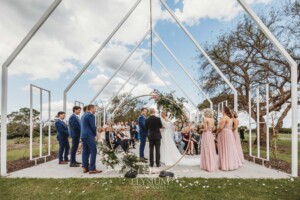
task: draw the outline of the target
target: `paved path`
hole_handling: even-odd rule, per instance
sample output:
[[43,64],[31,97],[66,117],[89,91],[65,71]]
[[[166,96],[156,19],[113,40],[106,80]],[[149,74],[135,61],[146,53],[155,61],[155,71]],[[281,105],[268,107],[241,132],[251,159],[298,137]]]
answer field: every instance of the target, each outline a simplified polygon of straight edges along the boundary
[[[98,178],[123,177],[124,174],[118,173],[119,166],[116,170],[108,169],[104,166],[98,161],[97,164],[97,169],[100,169],[104,171],[103,173],[94,175],[84,174],[82,172],[82,168],[72,168],[67,165],[58,165],[58,160],[55,160],[25,169],[14,172],[9,174],[8,177],[13,178],[24,178],[22,177],[31,178],[94,178]],[[288,174],[256,164],[247,161],[242,167],[237,170],[225,172],[226,171],[208,172],[202,170],[197,166],[176,166],[169,170],[170,171],[174,172],[176,177],[190,177],[213,178],[256,178],[254,179],[263,178],[270,178],[274,179],[289,178]],[[157,172],[164,169],[164,166],[159,168],[152,168],[151,171],[153,172]],[[138,177],[157,177],[157,174],[152,174],[150,175],[138,175]],[[148,144],[145,150],[145,155],[148,155]],[[81,156],[77,154],[78,160],[81,160]],[[100,156],[98,155],[96,160],[100,160]],[[133,152],[137,152],[136,148]]]

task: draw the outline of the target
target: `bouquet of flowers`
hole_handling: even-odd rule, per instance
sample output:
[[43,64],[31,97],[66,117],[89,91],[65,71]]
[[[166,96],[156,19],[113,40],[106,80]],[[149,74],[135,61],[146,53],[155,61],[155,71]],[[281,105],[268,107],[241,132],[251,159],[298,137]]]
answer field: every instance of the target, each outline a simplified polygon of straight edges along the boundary
[[107,167],[111,167],[113,170],[115,166],[120,163],[120,161],[116,154],[114,150],[109,148],[106,144],[107,143],[100,143],[100,153],[102,156],[101,160],[102,164],[103,164]]

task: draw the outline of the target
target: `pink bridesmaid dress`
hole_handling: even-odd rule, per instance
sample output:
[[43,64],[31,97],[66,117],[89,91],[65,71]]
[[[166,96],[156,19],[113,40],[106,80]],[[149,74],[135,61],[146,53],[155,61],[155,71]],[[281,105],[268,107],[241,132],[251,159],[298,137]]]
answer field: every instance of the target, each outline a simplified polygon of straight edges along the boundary
[[225,124],[224,128],[223,129],[218,135],[218,145],[219,161],[219,165],[221,170],[228,171],[238,169],[241,165],[242,167],[242,162],[239,156],[237,149],[236,144],[232,130],[232,123],[230,124]]
[[243,152],[241,144],[240,137],[236,129],[233,133],[234,135],[236,145],[239,157],[242,163],[246,162],[245,161]]
[[207,171],[212,172],[218,170],[219,166],[218,159],[216,152],[215,144],[214,140],[214,136],[212,133],[212,128],[210,127],[208,127],[208,131],[204,132],[203,131],[201,142],[201,153],[200,168]]

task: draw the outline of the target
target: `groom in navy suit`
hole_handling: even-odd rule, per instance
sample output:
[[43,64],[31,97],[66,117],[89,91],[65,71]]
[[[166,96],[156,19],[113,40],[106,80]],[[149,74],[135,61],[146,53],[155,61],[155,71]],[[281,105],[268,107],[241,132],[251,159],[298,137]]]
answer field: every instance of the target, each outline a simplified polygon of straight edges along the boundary
[[[87,110],[87,112],[82,116],[81,123],[81,136],[83,149],[82,154],[82,162],[83,172],[85,173],[89,172],[91,174],[95,174],[103,172],[99,170],[96,170],[96,163],[95,165],[96,160],[96,156],[97,152],[96,143],[95,136],[96,138],[96,130],[95,117],[94,115],[96,111],[96,107],[93,105],[88,105]],[[89,164],[89,160],[90,158],[90,162]]]
[[69,150],[70,148],[68,139],[69,135],[68,128],[64,121],[63,121],[65,118],[65,112],[60,111],[57,115],[58,119],[56,120],[55,125],[57,132],[57,139],[59,143],[59,156],[58,154],[59,160],[59,164],[68,164],[68,156]]
[[73,113],[70,117],[69,119],[69,123],[70,131],[72,139],[72,145],[70,159],[70,167],[80,167],[80,163],[76,161],[76,153],[79,145],[80,139],[80,131],[81,131],[79,115],[81,111],[81,107],[77,106],[74,106],[73,109]]

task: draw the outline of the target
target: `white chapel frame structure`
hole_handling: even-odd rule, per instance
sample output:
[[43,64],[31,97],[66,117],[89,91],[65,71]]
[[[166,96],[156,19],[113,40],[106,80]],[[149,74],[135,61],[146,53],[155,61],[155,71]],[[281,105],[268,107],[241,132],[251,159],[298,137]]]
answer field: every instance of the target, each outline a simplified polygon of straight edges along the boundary
[[[63,0],[55,0],[53,2],[33,27],[2,65],[2,78],[1,113],[1,152],[0,150],[1,159],[0,175],[5,176],[7,172],[7,119],[8,81],[8,69],[11,64],[35,34],[59,5]],[[273,44],[290,65],[291,69],[291,92],[292,114],[292,176],[298,176],[298,148],[297,115],[297,64],[293,58],[289,54],[261,20],[252,9],[244,0],[237,0],[242,7],[256,23],[260,29]],[[192,41],[208,61],[233,91],[234,95],[234,110],[238,111],[238,100],[237,91],[226,77],[211,59],[196,40],[174,14],[164,0],[159,0],[179,26]],[[125,16],[99,48],[88,61],[64,91],[63,100],[64,98],[64,110],[66,110],[67,95],[68,91],[72,88],[75,83],[87,69],[97,56],[111,39],[134,10],[135,10],[142,0],[137,0]],[[152,16],[150,21],[151,37],[151,55],[152,53],[152,37],[153,33],[152,28]],[[152,5],[151,7],[152,0],[150,0],[150,12],[152,9]],[[151,65],[152,63],[152,54],[151,56]],[[151,11],[150,16],[152,15]]]

